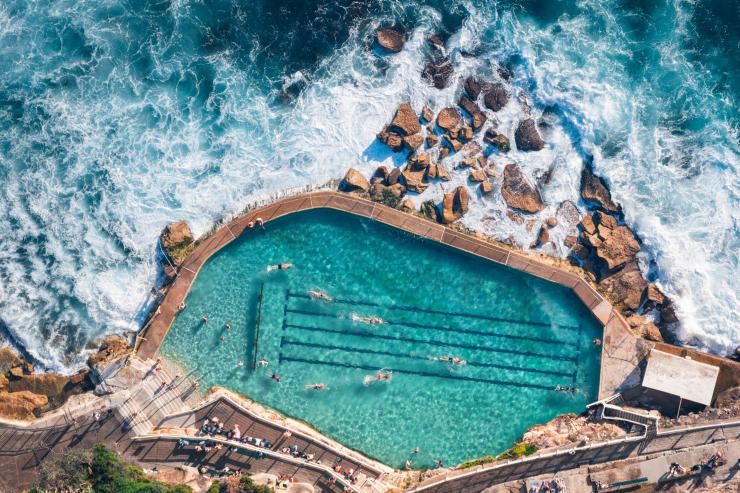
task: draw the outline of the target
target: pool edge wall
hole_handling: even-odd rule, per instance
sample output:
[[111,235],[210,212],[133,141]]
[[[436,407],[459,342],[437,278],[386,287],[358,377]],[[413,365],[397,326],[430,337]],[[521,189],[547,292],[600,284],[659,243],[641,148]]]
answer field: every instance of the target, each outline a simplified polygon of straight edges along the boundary
[[234,219],[204,238],[198,240],[193,252],[185,259],[161,303],[150,320],[136,340],[135,351],[143,359],[151,358],[156,354],[164,340],[178,312],[177,308],[185,299],[201,268],[209,258],[249,229],[249,223],[260,217],[265,223],[293,213],[315,209],[333,209],[378,222],[417,236],[537,277],[570,288],[604,328],[600,366],[598,399],[613,395],[641,362],[635,358],[656,346],[660,350],[698,358],[715,366],[726,367],[729,360],[690,349],[644,340],[635,335],[622,315],[579,273],[554,265],[549,261],[504,246],[468,233],[461,232],[419,216],[405,212],[350,194],[332,191],[316,191],[285,198],[252,210]]

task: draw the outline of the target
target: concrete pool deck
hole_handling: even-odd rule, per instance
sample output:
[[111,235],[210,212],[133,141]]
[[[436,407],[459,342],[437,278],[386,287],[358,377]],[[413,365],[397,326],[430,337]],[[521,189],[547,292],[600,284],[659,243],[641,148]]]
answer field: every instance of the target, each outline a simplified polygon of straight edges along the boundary
[[558,284],[571,289],[604,328],[599,389],[599,400],[617,392],[627,385],[633,385],[641,373],[640,366],[652,348],[683,357],[688,357],[720,368],[720,376],[715,394],[740,379],[740,365],[729,360],[689,349],[645,340],[636,336],[622,315],[598,291],[580,270],[564,261],[539,254],[529,254],[478,235],[460,231],[431,221],[421,216],[397,210],[352,194],[326,190],[306,193],[281,199],[250,211],[232,220],[197,242],[194,250],[181,266],[175,279],[142,335],[137,339],[136,352],[143,359],[151,358],[157,353],[166,336],[200,269],[211,256],[249,230],[249,223],[260,217],[266,224],[275,219],[298,212],[315,209],[333,209],[378,222],[409,233]]

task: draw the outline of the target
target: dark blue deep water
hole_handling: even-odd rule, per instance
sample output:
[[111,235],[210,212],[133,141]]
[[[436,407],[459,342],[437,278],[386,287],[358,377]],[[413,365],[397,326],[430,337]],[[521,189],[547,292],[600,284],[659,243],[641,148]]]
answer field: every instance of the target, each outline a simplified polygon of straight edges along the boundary
[[[675,298],[682,323],[675,329],[683,341],[718,352],[730,351],[740,342],[740,327],[733,313],[738,305],[738,199],[740,59],[740,7],[737,1],[410,1],[143,1],[99,0],[34,1],[6,0],[0,4],[0,323],[5,332],[47,366],[71,369],[81,361],[86,346],[103,333],[137,328],[157,274],[156,237],[165,223],[186,218],[198,234],[252,202],[288,187],[320,183],[343,174],[349,165],[370,173],[380,162],[397,160],[372,142],[399,102],[408,99],[418,110],[427,101],[437,108],[454,103],[461,90],[456,78],[476,74],[495,79],[498,64],[514,73],[507,90],[527,98],[533,115],[546,123],[544,151],[509,154],[533,180],[550,170],[554,178],[541,186],[548,207],[541,216],[552,215],[563,200],[578,200],[578,176],[585,157],[606,180],[644,243],[641,262],[647,276]],[[499,193],[489,200],[476,197],[465,225],[528,245],[534,233],[508,219]],[[426,85],[419,76],[430,51],[423,38],[441,32],[456,73],[453,86],[440,91]],[[371,44],[376,28],[391,25],[403,28],[410,38],[401,54],[381,55]],[[498,116],[500,130],[511,133],[524,108],[515,98]],[[435,185],[420,199],[441,197],[441,190]],[[558,241],[552,253],[565,255]],[[463,184],[464,173],[452,178]]]

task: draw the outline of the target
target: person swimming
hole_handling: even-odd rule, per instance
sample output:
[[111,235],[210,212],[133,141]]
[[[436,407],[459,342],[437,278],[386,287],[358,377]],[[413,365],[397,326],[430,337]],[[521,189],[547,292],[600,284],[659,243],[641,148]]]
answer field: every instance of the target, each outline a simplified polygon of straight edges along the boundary
[[466,365],[467,361],[459,357],[455,356],[449,357],[451,356],[440,356],[442,357],[431,358],[434,360],[438,361],[451,363],[455,365],[462,366]]
[[257,363],[259,366],[264,367],[269,365],[269,361],[265,359],[260,359]]
[[226,322],[225,327],[227,330],[231,330],[232,326],[230,322]]
[[333,300],[334,299],[322,291],[310,290],[309,289],[308,293],[312,298],[317,299],[323,300],[328,302],[332,302]]
[[242,367],[244,366],[244,362],[241,360],[240,359],[237,363],[237,367]]
[[314,384],[308,384],[304,385],[304,388],[308,389],[321,390],[328,390],[328,386],[326,384],[322,383],[318,383]]
[[267,271],[270,272],[276,270],[285,270],[289,269],[293,267],[293,263],[279,263],[281,264],[268,265],[267,267]]
[[273,373],[271,373],[270,376],[270,378],[278,383],[281,383],[281,377]]
[[392,380],[392,376],[393,374],[391,370],[381,369],[374,375],[366,375],[363,379],[363,384],[367,386],[368,385],[377,381],[388,381]]
[[356,322],[361,322],[370,324],[375,325],[387,323],[382,318],[375,316],[362,316],[352,313],[351,315],[351,319]]
[[579,389],[578,388],[574,386],[565,386],[557,385],[554,389],[555,391],[560,392],[575,392]]

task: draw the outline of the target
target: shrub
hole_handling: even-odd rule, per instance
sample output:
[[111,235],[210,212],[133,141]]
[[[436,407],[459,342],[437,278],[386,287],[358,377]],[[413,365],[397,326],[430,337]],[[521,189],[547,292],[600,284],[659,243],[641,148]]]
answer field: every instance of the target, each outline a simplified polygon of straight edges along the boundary
[[492,462],[496,459],[491,456],[485,456],[479,458],[464,462],[457,469],[465,469],[475,467],[484,464]]
[[537,450],[536,446],[523,442],[516,445],[505,452],[498,456],[499,459],[512,459],[530,455],[536,452]]

